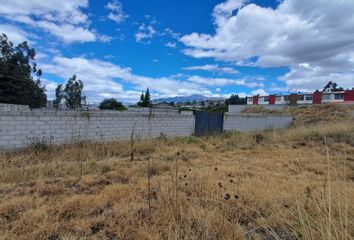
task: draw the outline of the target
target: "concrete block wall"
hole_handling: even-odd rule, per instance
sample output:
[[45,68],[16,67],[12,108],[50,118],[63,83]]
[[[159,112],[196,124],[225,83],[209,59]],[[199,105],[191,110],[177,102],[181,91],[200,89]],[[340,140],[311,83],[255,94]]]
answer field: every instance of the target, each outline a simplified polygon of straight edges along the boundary
[[6,111],[4,112],[19,111],[28,111],[26,112],[30,111],[30,109],[28,105],[24,105],[10,104],[0,103],[0,112]]
[[[129,139],[134,127],[134,138],[151,138],[158,137],[161,133],[169,137],[189,136],[195,133],[195,117],[192,112],[179,112],[175,110],[159,109],[133,108],[123,112],[115,111],[78,111],[62,110],[34,109],[30,110],[28,107],[16,105],[12,106],[5,105],[0,111],[0,151],[25,148],[33,144],[43,142],[49,144],[59,144],[68,142],[87,141],[104,141]],[[263,130],[266,129],[287,127],[293,120],[292,116],[282,115],[248,114],[238,114],[226,113],[224,117],[224,130],[239,131]]]
[[163,111],[149,111],[149,109],[118,112],[116,111],[73,111],[37,109],[29,111],[0,111],[0,150],[13,150],[27,147],[37,142],[45,142],[49,144],[58,144],[68,142],[73,142],[82,140],[95,141],[101,141],[121,139],[129,139],[135,125],[134,137],[149,138],[157,137],[162,133],[169,137],[188,136],[194,134],[195,123],[195,119],[192,112]]
[[304,106],[309,106],[309,104],[299,104],[295,106],[289,105],[288,104],[284,105],[278,104],[280,105],[267,105],[263,104],[265,105],[229,105],[228,108],[228,112],[231,114],[237,114],[242,113],[243,110],[247,108],[261,107],[265,109],[272,110],[281,110],[286,109],[299,107]]
[[288,115],[281,115],[267,114],[269,115],[261,114],[224,114],[224,130],[229,131],[240,131],[240,132],[256,130],[262,130],[269,129],[284,128],[290,125],[293,121],[293,117]]
[[240,113],[246,108],[247,108],[248,105],[229,105],[228,108],[228,112],[231,114],[236,114]]

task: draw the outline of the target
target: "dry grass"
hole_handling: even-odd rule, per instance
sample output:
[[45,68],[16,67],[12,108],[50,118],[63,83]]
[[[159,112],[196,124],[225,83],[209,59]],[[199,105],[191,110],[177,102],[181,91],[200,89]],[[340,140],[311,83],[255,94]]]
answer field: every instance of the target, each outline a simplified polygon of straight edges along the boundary
[[[226,133],[221,136],[199,138],[191,137],[172,139],[141,140],[135,143],[135,161],[130,161],[130,141],[99,144],[82,143],[75,145],[67,145],[0,155],[0,239],[111,239],[303,239],[308,240],[327,239],[350,240],[354,238],[354,125],[350,121],[272,131],[241,133]],[[148,173],[152,182],[148,192]]]
[[259,105],[255,107],[249,107],[243,110],[244,113],[266,113],[273,114],[271,113],[278,114],[290,114],[294,116],[295,120],[293,124],[295,126],[301,126],[305,125],[332,122],[332,123],[350,119],[354,113],[354,105],[352,104],[348,105],[344,104],[323,104],[321,105],[314,105],[295,107],[290,108],[281,110],[273,110],[267,109]]

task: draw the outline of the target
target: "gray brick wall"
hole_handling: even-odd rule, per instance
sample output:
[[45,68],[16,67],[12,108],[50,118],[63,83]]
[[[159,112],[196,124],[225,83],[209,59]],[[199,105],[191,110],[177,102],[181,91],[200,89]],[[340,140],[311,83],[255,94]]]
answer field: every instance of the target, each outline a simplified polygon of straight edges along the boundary
[[293,117],[288,115],[279,115],[267,114],[269,115],[261,114],[224,114],[224,130],[245,132],[244,131],[260,130],[280,128],[284,128],[290,125],[293,121]]
[[57,144],[82,140],[95,141],[100,141],[120,139],[129,139],[133,128],[135,124],[135,137],[144,138],[150,138],[157,137],[162,133],[169,137],[184,136],[188,136],[194,133],[195,120],[193,114],[184,112],[156,110],[149,111],[148,109],[133,110],[121,112],[113,111],[67,111],[45,110],[39,109],[28,111],[0,111],[0,150],[10,150],[28,147],[32,144],[37,142],[44,141],[49,144]]
[[30,111],[29,106],[27,105],[8,104],[0,103],[0,112],[3,111]]
[[[0,151],[5,150],[13,150],[27,147],[34,143],[43,141],[49,144],[58,144],[83,140],[86,141],[105,141],[123,139],[129,139],[133,128],[135,125],[135,132],[134,136],[137,138],[152,138],[157,137],[162,133],[169,137],[188,136],[194,134],[195,124],[195,118],[192,112],[181,112],[169,110],[153,109],[131,109],[122,112],[112,111],[81,111],[59,110],[40,109],[30,110],[28,107],[18,106],[4,106],[0,111]],[[287,127],[293,120],[292,116],[282,115],[242,114],[228,114],[226,113],[224,117],[224,130],[245,131]]]

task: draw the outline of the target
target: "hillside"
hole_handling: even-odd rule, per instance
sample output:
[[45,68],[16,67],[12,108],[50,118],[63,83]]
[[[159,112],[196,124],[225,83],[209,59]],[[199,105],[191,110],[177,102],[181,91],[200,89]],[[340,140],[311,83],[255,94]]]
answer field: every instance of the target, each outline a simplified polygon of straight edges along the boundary
[[281,110],[270,110],[265,108],[261,106],[253,107],[249,107],[243,110],[243,113],[260,113],[289,114],[294,116],[294,121],[293,126],[301,126],[311,124],[327,123],[329,122],[333,123],[338,122],[352,118],[354,115],[354,105],[332,104],[327,104],[325,105],[314,105],[295,107],[285,109]]
[[140,239],[268,239],[328,239],[349,240],[354,239],[354,121],[340,108],[331,107],[318,109],[317,114],[327,119],[318,123],[314,108],[293,110],[297,117],[297,123],[289,129],[259,132],[239,133],[226,132],[222,135],[199,138],[191,137],[168,139],[163,136],[154,140],[137,140],[134,144],[134,161],[131,161],[131,143],[123,141],[97,144],[84,143],[52,147],[40,146],[21,152],[0,154],[0,239]]

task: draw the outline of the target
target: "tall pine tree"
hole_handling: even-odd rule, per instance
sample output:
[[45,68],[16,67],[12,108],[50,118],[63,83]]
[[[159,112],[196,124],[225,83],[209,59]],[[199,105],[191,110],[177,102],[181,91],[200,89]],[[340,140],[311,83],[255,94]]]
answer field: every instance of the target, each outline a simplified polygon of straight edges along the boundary
[[144,98],[144,103],[145,107],[151,107],[152,105],[152,103],[150,97],[150,93],[149,88],[147,88]]
[[150,97],[150,92],[148,87],[144,95],[143,91],[140,97],[140,101],[137,104],[138,106],[143,107],[151,107],[152,105],[152,103]]

